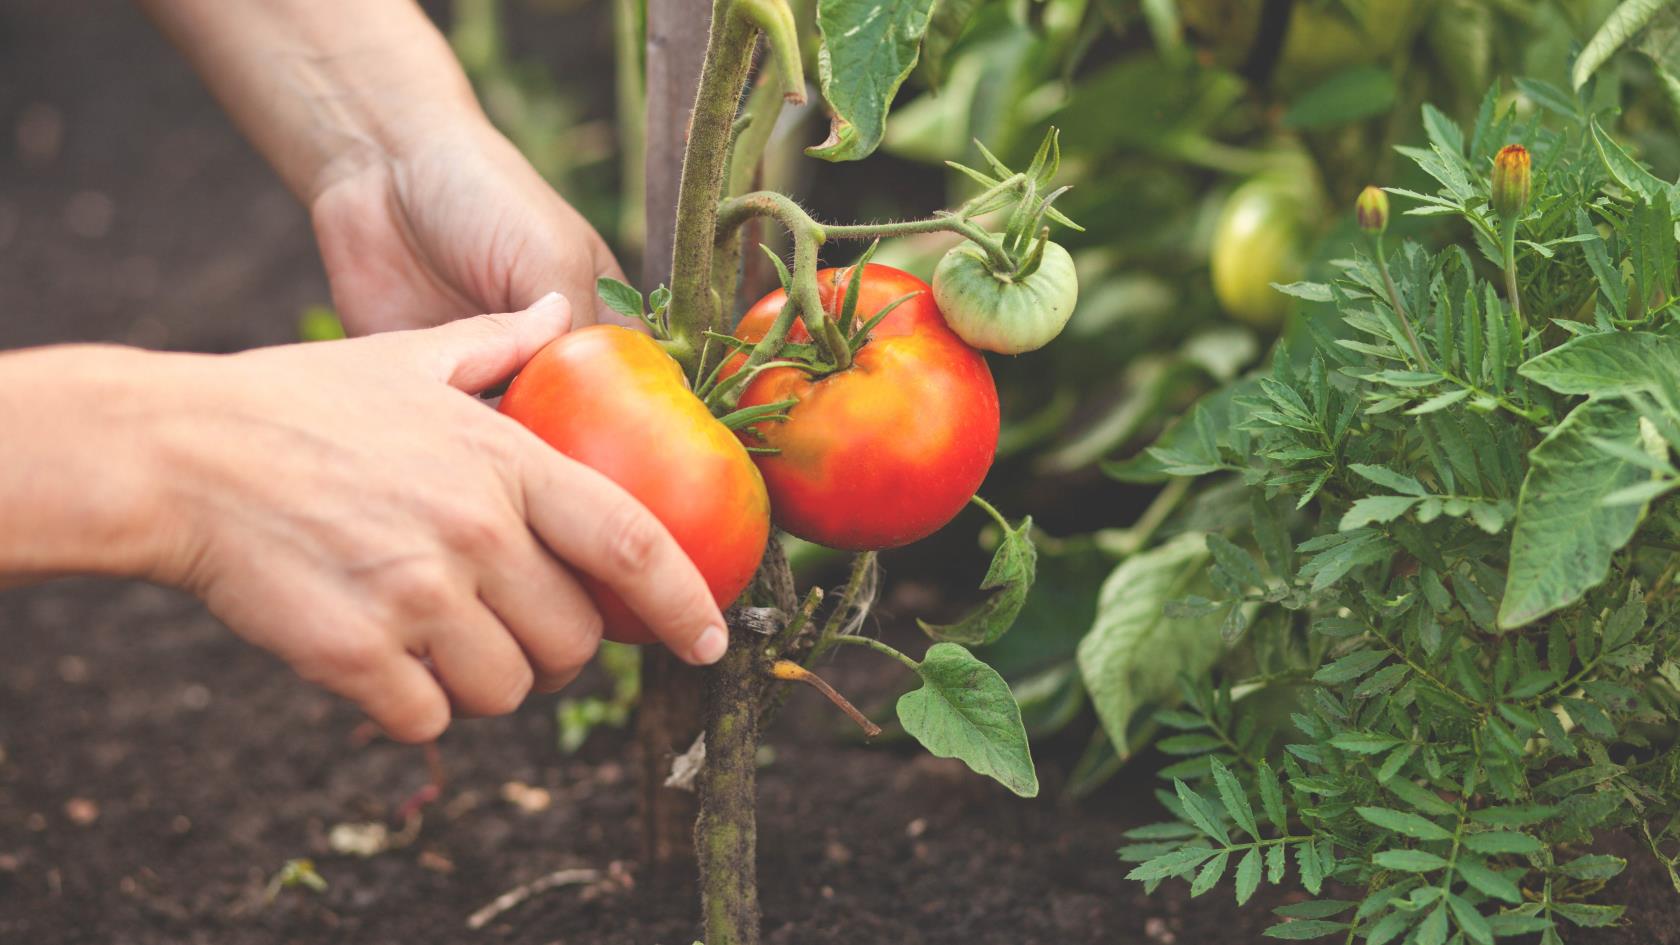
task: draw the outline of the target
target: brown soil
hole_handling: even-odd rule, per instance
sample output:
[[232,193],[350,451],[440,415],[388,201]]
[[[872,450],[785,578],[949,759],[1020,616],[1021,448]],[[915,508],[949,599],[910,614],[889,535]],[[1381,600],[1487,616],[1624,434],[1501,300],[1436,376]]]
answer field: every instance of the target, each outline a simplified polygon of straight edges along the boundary
[[[638,849],[623,735],[603,732],[575,759],[556,751],[551,698],[536,699],[512,718],[458,724],[442,742],[450,785],[410,846],[367,859],[331,853],[327,838],[334,825],[384,821],[427,777],[420,751],[382,742],[354,745],[357,714],[232,638],[189,599],[146,586],[77,581],[0,594],[0,943],[24,945],[522,942],[532,945],[687,945],[697,934],[692,890],[657,890],[632,859]],[[209,352],[291,340],[298,310],[327,298],[304,214],[231,130],[192,76],[127,4],[75,0],[13,0],[0,6],[0,347],[95,339]],[[802,691],[771,739],[775,759],[761,772],[761,855],[767,940],[790,945],[989,945],[1255,942],[1284,893],[1269,892],[1244,911],[1232,908],[1228,886],[1192,904],[1180,883],[1147,898],[1112,854],[1126,828],[1158,816],[1145,769],[1076,807],[1054,799],[1075,744],[1038,745],[1045,797],[1023,802],[951,763],[899,746],[863,747],[832,736],[830,712]],[[1613,888],[1635,906],[1634,925],[1593,942],[1676,942],[1675,897],[1662,871],[1626,841],[1632,874]],[[606,76],[598,10],[534,17],[515,33],[522,45],[567,51],[566,60]],[[608,882],[547,891],[474,933],[466,917],[507,889],[570,866],[609,870]],[[265,887],[284,863],[312,856],[329,887],[321,894],[294,887],[265,902]],[[835,676],[856,694],[885,693],[897,671],[849,655]],[[529,813],[502,796],[511,782],[547,789],[552,806]]]

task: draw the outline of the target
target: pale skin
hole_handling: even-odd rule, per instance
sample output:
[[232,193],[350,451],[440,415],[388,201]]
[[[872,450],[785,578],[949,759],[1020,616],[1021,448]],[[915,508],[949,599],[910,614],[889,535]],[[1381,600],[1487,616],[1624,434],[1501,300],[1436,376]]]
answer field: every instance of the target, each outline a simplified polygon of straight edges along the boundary
[[[217,356],[155,353],[109,346],[63,346],[0,354],[0,587],[73,573],[149,579],[196,593],[235,633],[283,658],[305,678],[353,700],[397,740],[435,739],[455,716],[512,712],[532,689],[551,691],[571,681],[599,646],[601,619],[578,577],[586,574],[611,586],[675,654],[696,665],[716,662],[728,644],[722,617],[698,571],[658,521],[612,482],[558,453],[472,395],[502,383],[542,346],[574,325],[597,321],[594,279],[619,272],[603,241],[486,121],[445,42],[411,0],[142,0],[141,4],[190,57],[230,113],[310,211],[338,309],[351,333],[370,337]],[[507,313],[454,320],[480,310]]]

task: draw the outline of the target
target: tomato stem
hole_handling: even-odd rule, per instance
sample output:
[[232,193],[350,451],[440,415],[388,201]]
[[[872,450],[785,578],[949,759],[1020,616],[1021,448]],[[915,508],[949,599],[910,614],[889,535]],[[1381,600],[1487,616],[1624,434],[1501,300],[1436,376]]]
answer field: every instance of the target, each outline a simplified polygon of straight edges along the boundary
[[865,646],[893,658],[914,672],[919,672],[921,664],[907,655],[887,644],[873,638],[854,635],[845,635],[833,638],[835,643]]
[[774,661],[769,668],[770,675],[778,680],[803,682],[818,690],[832,703],[856,723],[863,731],[866,738],[873,738],[881,734],[881,728],[868,718],[821,677],[795,662],[783,659]]
[[712,288],[712,267],[719,196],[724,183],[733,125],[750,69],[758,33],[754,24],[738,12],[734,0],[714,0],[711,26],[699,88],[690,123],[690,133],[679,187],[672,270],[672,299],[669,309],[670,328],[675,346],[674,354],[692,379],[700,376],[703,332],[720,327],[721,315]]

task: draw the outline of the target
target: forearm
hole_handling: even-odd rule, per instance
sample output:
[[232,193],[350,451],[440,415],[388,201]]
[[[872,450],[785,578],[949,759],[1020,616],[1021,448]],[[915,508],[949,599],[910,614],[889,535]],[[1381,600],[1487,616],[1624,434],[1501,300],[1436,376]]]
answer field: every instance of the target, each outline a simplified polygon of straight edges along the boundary
[[186,53],[224,107],[292,189],[306,203],[334,181],[383,156],[414,146],[421,137],[453,122],[484,120],[469,83],[444,38],[411,0],[137,0],[166,33]]
[[171,529],[160,509],[162,493],[154,452],[145,440],[148,415],[165,407],[156,390],[147,390],[156,365],[173,357],[105,346],[62,346],[0,354],[0,587],[66,574],[97,574],[132,577],[155,577],[162,548],[169,542]]

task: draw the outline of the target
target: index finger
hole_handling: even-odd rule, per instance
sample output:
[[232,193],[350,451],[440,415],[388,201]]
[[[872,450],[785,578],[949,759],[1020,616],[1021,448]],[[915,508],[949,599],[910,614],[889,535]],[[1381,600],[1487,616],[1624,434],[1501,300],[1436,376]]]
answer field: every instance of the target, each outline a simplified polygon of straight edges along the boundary
[[665,646],[680,658],[694,665],[709,665],[722,657],[729,643],[724,620],[704,577],[663,524],[629,493],[602,474],[562,454],[531,436],[520,466],[524,514],[535,533],[555,556],[610,588]]

